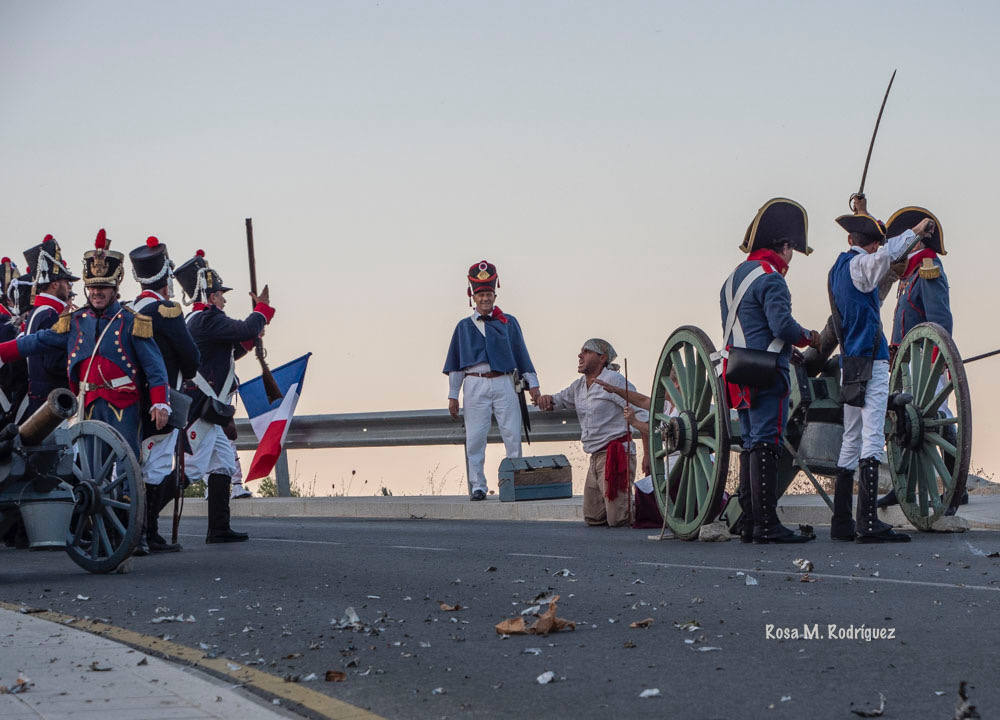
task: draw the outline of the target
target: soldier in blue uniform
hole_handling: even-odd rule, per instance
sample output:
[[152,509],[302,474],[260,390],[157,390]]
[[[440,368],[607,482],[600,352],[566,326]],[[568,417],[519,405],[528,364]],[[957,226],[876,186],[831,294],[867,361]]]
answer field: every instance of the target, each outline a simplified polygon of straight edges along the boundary
[[[151,318],[154,339],[163,358],[170,388],[180,390],[183,379],[192,379],[197,372],[200,361],[199,351],[187,327],[180,304],[171,300],[173,296],[173,264],[168,255],[167,246],[151,235],[146,242],[129,253],[134,277],[142,289],[141,294],[130,304],[133,310]],[[178,430],[174,428],[157,429],[151,420],[144,415],[141,432],[140,462],[146,490],[146,507],[145,538],[150,552],[176,552],[182,548],[179,544],[169,543],[158,533],[158,516],[179,490],[180,479],[174,470],[173,463],[178,440]]]
[[63,371],[68,375],[70,389],[82,397],[82,418],[104,421],[118,431],[139,458],[140,404],[143,394],[148,395],[151,419],[158,430],[165,426],[169,413],[166,370],[160,353],[152,337],[152,324],[150,318],[121,305],[117,299],[117,288],[122,276],[123,254],[110,250],[105,231],[100,229],[93,249],[84,254],[84,280],[89,304],[76,311],[64,311],[50,329],[35,332],[0,345],[0,362],[38,355],[65,355],[68,359]]
[[266,286],[259,296],[253,296],[254,310],[243,320],[229,318],[223,311],[226,304],[225,293],[231,289],[223,284],[222,277],[207,264],[202,250],[198,250],[196,256],[176,269],[175,274],[185,293],[193,302],[193,309],[187,318],[187,325],[200,353],[200,366],[193,380],[185,385],[185,390],[193,399],[187,436],[192,452],[185,456],[185,472],[192,482],[207,476],[208,504],[208,527],[206,542],[213,543],[246,541],[248,534],[233,531],[230,526],[230,487],[240,485],[238,462],[235,445],[235,426],[232,421],[233,410],[230,401],[239,383],[235,373],[235,361],[254,348],[254,340],[261,335],[276,311],[269,305],[268,290]]
[[[877,498],[879,467],[884,457],[884,427],[889,385],[889,359],[888,344],[881,327],[879,286],[891,269],[891,264],[906,256],[922,237],[930,234],[934,222],[925,216],[914,226],[887,240],[884,227],[872,217],[862,212],[839,217],[835,220],[848,234],[849,249],[839,256],[829,274],[828,285],[838,338],[842,351],[841,360],[844,430],[836,477],[831,537],[835,540],[855,540],[860,543],[909,542],[909,535],[895,532],[877,517]],[[860,469],[859,488],[855,524],[850,519],[851,490],[856,469]]]
[[[887,223],[886,235],[899,234],[925,217],[934,220],[934,230],[913,248],[907,257],[900,279],[890,344],[890,354],[894,354],[907,332],[920,323],[933,322],[943,327],[949,334],[953,335],[953,318],[951,310],[949,285],[940,256],[947,254],[943,241],[943,230],[937,218],[925,208],[910,206],[895,212]],[[957,488],[946,514],[954,514],[958,505],[968,503],[964,477],[959,479],[961,487]],[[897,503],[896,492],[892,490],[878,501],[878,507],[883,508]],[[957,441],[955,426],[944,426],[941,433],[953,444]],[[938,412],[944,417],[952,416],[945,400]],[[943,389],[947,379],[942,375],[937,389]]]
[[[740,474],[738,497],[743,513],[741,536],[742,542],[771,543],[796,543],[811,540],[816,536],[796,533],[780,523],[776,511],[778,498],[777,477],[781,443],[789,408],[790,376],[789,363],[793,346],[802,347],[818,342],[819,333],[804,328],[792,318],[790,293],[785,278],[794,250],[808,255],[811,251],[806,242],[808,223],[806,211],[801,205],[785,198],[774,198],[761,207],[746,232],[741,249],[749,255],[734,271],[722,288],[720,298],[725,347],[721,368],[731,408],[737,409],[743,434],[743,451],[739,454]],[[774,370],[769,370],[747,384],[729,381],[730,368],[739,379],[738,357],[750,355],[773,362]]]
[[537,403],[541,395],[536,374],[527,350],[519,323],[514,316],[503,313],[494,303],[499,282],[496,266],[483,260],[471,266],[467,274],[467,294],[476,307],[471,316],[461,319],[454,330],[443,370],[449,377],[448,405],[451,416],[457,420],[459,414],[458,393],[462,388],[465,422],[468,481],[471,501],[485,500],[487,493],[487,482],[484,470],[486,444],[492,416],[496,416],[508,459],[521,457],[521,411],[514,385],[514,373],[519,372],[527,383],[532,400]]
[[[32,286],[30,296],[32,307],[25,320],[25,334],[30,335],[51,328],[69,305],[72,294],[72,283],[80,279],[68,271],[59,244],[51,235],[46,235],[43,242],[25,251],[24,256],[32,278]],[[44,403],[52,389],[69,387],[66,369],[67,359],[65,353],[54,352],[27,358],[28,380],[27,403],[18,414],[19,421],[27,418]]]
[[[22,321],[18,300],[20,274],[15,263],[9,257],[3,257],[0,261],[0,343],[14,339],[20,334]],[[27,369],[25,361],[17,361],[0,369],[0,428],[14,421],[18,410],[26,395],[27,387]]]

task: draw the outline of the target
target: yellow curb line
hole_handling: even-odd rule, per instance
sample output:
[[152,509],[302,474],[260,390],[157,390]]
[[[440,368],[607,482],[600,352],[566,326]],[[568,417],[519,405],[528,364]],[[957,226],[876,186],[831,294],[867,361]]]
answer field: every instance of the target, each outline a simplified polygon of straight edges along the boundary
[[[273,675],[225,658],[206,658],[203,651],[159,638],[97,621],[83,619],[50,610],[27,613],[31,616],[107,638],[135,648],[145,650],[162,657],[202,668],[233,679],[242,684],[300,705],[331,720],[386,720],[380,716],[340,700]],[[25,605],[0,601],[0,608],[20,613]],[[229,665],[239,666],[234,671]]]

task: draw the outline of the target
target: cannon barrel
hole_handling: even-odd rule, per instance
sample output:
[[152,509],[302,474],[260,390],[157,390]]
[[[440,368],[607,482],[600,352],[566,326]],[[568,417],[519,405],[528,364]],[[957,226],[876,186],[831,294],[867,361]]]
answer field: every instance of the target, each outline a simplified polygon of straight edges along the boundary
[[77,400],[73,393],[64,388],[57,388],[50,393],[44,404],[40,407],[26,420],[18,428],[20,438],[23,445],[28,446],[37,445],[41,443],[65,420],[71,417],[77,412],[78,406]]

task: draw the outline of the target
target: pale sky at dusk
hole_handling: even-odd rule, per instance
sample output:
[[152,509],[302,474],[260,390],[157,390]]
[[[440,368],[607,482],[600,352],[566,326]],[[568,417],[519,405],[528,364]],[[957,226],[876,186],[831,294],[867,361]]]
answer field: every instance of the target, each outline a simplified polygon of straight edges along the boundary
[[[957,347],[967,356],[1000,347],[993,283],[985,273],[996,263],[996,169],[1000,164],[1000,93],[997,89],[999,7],[996,3],[640,2],[3,2],[0,15],[0,254],[14,257],[52,232],[76,271],[100,226],[123,252],[156,234],[180,264],[200,248],[232,287],[230,311],[249,310],[243,218],[253,216],[260,282],[269,282],[277,315],[265,338],[273,365],[313,351],[301,414],[446,407],[447,380],[440,372],[453,325],[467,311],[464,272],[485,256],[500,267],[499,306],[519,318],[544,391],[557,391],[575,379],[575,354],[586,337],[606,336],[629,361],[630,379],[646,392],[664,339],[679,324],[698,324],[719,342],[718,288],[738,261],[743,231],[759,206],[771,196],[790,196],[809,210],[811,257],[796,256],[788,276],[797,320],[821,328],[828,313],[824,276],[847,239],[833,222],[858,184],[875,115],[890,74],[898,67],[868,176],[869,209],[883,220],[902,205],[925,205],[944,226]],[[320,493],[355,466],[399,490],[420,491],[436,457],[445,468],[462,462],[461,447],[441,449],[293,453]],[[974,412],[973,466],[1000,471],[999,357],[968,366]],[[258,373],[249,359],[238,366],[245,379]],[[882,313],[890,324],[893,298]]]

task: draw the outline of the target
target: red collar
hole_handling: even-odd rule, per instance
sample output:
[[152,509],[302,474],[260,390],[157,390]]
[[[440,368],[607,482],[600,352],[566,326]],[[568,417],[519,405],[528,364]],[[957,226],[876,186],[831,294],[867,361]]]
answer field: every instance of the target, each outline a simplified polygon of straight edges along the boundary
[[41,307],[46,306],[55,309],[58,313],[62,313],[66,306],[66,303],[50,295],[40,293],[36,295],[33,304],[34,307]]
[[910,257],[905,271],[902,276],[903,278],[910,276],[917,268],[923,259],[928,258],[936,258],[937,256],[936,252],[929,248],[925,248]]
[[192,311],[202,311],[207,310],[212,306],[206,303],[199,302],[195,302],[192,307]]
[[782,257],[772,250],[768,249],[759,249],[754,251],[749,254],[748,261],[757,261],[761,263],[767,273],[776,270],[783,276],[787,273],[788,268],[788,264]]
[[8,309],[1,303],[0,304],[0,316],[8,317],[12,317],[12,315]]
[[153,291],[149,290],[144,290],[136,299],[150,298],[159,301],[163,301],[165,298]]

